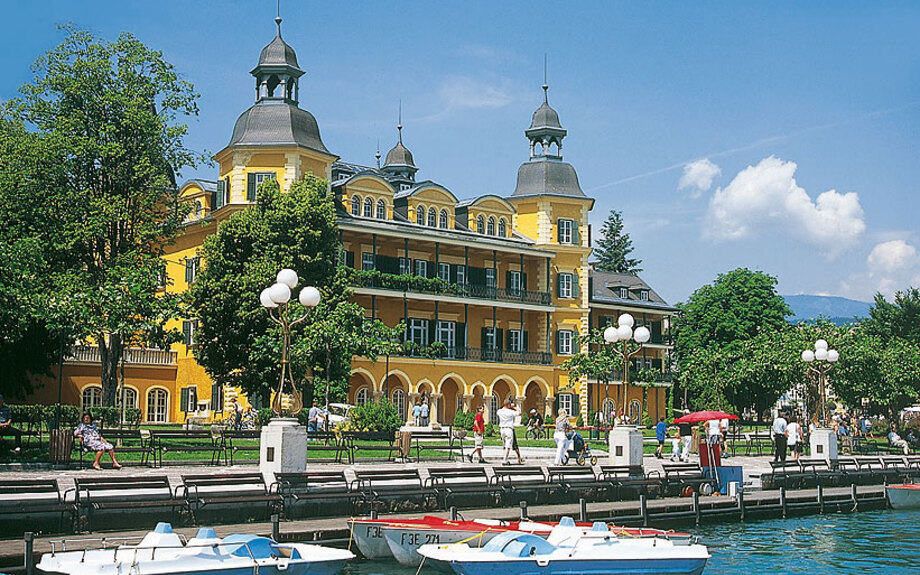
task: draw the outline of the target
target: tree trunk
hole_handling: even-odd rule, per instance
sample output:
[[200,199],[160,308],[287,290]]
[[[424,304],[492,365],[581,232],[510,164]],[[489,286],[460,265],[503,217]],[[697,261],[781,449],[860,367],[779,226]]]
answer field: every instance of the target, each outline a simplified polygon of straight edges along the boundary
[[100,353],[101,365],[102,406],[111,407],[115,406],[118,388],[118,370],[124,348],[120,334],[104,334],[97,337],[98,341],[97,345]]
[[329,411],[328,410],[329,406],[329,400],[331,380],[330,373],[331,365],[331,348],[327,343],[326,352],[325,381],[326,386],[325,393],[325,410]]

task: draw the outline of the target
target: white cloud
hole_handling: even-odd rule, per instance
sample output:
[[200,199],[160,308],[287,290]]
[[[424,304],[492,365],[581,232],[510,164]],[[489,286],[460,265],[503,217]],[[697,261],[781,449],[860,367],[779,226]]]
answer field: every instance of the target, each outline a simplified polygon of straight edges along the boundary
[[770,233],[786,234],[817,248],[828,257],[833,258],[857,245],[866,230],[863,210],[856,192],[842,194],[834,190],[823,192],[813,201],[803,188],[798,186],[794,177],[797,166],[794,162],[789,162],[770,156],[754,166],[749,166],[737,174],[727,187],[717,189],[708,208],[703,236],[715,241],[734,240]]
[[841,293],[846,296],[869,300],[877,293],[881,293],[890,300],[897,291],[903,291],[912,286],[920,286],[920,254],[915,246],[902,239],[898,239],[879,243],[874,246],[866,260],[866,271],[853,274],[841,283]]
[[914,267],[918,263],[917,253],[917,249],[903,240],[894,240],[877,244],[870,253],[867,259],[867,265],[872,271],[889,273],[908,270]]
[[714,179],[721,174],[721,168],[706,158],[686,164],[683,169],[683,174],[679,181],[678,190],[690,190],[690,197],[695,199],[700,197],[702,193],[711,189]]
[[453,76],[445,79],[442,83],[440,89],[440,96],[449,109],[469,108],[476,109],[494,109],[504,107],[513,101],[513,92],[508,80],[500,80],[496,83],[489,82],[466,76]]

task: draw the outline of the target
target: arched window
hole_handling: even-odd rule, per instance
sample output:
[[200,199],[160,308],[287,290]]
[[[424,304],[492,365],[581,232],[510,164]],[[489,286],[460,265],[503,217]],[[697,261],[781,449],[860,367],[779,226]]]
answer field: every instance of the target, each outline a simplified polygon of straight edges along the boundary
[[[125,409],[136,409],[138,406],[138,399],[137,390],[126,386],[123,391],[125,400]],[[120,386],[116,395],[116,406],[121,406],[122,390]]]
[[92,408],[102,407],[102,388],[98,386],[88,386],[82,390],[81,405],[82,412],[84,412]]
[[495,233],[495,218],[490,216],[488,220],[487,229],[487,234],[491,236],[496,234]]
[[386,219],[386,204],[383,199],[379,199],[377,203],[376,210],[376,219]]
[[437,212],[434,207],[430,207],[428,211],[427,225],[430,227],[437,227]]
[[406,404],[406,397],[405,392],[400,388],[396,388],[392,393],[392,402],[400,416],[404,421],[407,417]]
[[506,221],[503,217],[499,220],[498,231],[498,235],[501,237],[507,237]]
[[438,227],[446,229],[449,224],[448,219],[448,215],[447,211],[442,209],[439,215],[439,220]]
[[373,200],[369,197],[364,200],[364,204],[363,215],[364,217],[369,218],[373,217]]
[[418,206],[416,210],[416,223],[419,225],[425,225],[425,208],[422,206]]
[[195,214],[196,218],[200,218],[202,214],[203,210],[203,206],[201,201],[200,200],[196,200],[195,205]]
[[360,216],[361,200],[359,196],[355,195],[352,199],[351,210],[351,214],[354,216]]
[[485,225],[483,216],[481,215],[480,214],[477,218],[477,233],[482,234],[484,234],[485,229]]
[[499,422],[497,412],[499,408],[500,404],[500,400],[497,394],[493,393],[489,399],[489,415],[490,423],[497,426]]
[[639,423],[641,418],[641,404],[639,400],[633,399],[635,400],[630,401],[629,407],[629,411],[628,415],[630,423]]
[[160,423],[167,422],[168,418],[168,393],[165,389],[159,388],[153,388],[147,392],[147,422]]
[[355,406],[361,406],[367,403],[368,399],[368,387],[362,387],[356,391],[355,396]]

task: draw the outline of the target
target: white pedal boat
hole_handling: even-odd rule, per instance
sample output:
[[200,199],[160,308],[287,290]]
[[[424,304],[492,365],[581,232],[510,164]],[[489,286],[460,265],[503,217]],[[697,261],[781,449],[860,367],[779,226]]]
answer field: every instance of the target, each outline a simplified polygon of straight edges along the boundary
[[695,543],[681,544],[662,538],[645,538],[618,536],[600,522],[595,529],[587,531],[577,527],[571,518],[564,518],[546,540],[532,534],[517,532],[499,533],[481,548],[466,544],[438,545],[430,544],[421,546],[417,552],[426,559],[423,565],[443,569],[447,567],[458,575],[631,575],[635,574],[698,575],[703,571],[710,556],[706,547]]
[[138,544],[76,551],[54,551],[44,554],[36,567],[45,574],[77,575],[253,575],[334,575],[343,569],[346,562],[355,556],[350,551],[305,544],[279,544],[269,538],[252,535],[235,534],[219,539],[211,528],[200,528],[196,537],[185,542],[172,529],[170,523],[159,523],[154,531],[147,534]]
[[890,504],[893,509],[920,509],[920,483],[914,483],[910,484],[894,484],[886,486],[886,493]]

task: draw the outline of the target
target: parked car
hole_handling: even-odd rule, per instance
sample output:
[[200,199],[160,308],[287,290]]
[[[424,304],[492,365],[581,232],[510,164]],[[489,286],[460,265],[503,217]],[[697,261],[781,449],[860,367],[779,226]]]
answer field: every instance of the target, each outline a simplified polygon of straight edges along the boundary
[[350,404],[338,403],[329,403],[328,425],[329,429],[333,429],[348,418],[350,412],[355,406]]

